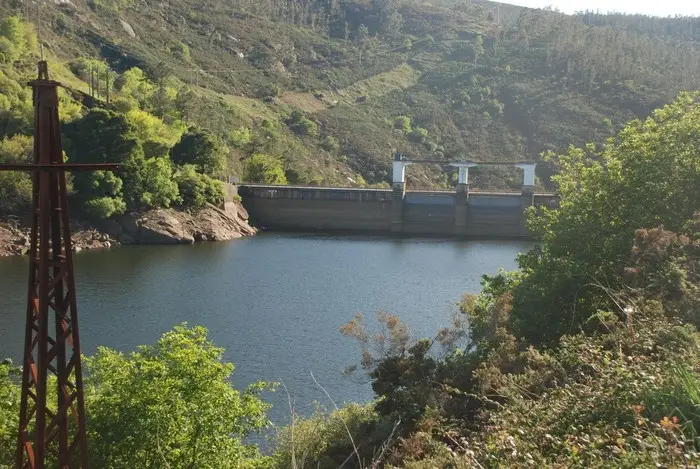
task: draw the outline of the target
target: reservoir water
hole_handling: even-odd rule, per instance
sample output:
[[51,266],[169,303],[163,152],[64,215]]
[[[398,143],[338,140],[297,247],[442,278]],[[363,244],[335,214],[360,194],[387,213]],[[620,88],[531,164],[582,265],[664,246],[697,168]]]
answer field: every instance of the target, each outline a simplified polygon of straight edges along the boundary
[[[308,414],[315,408],[315,401],[330,408],[332,404],[311,378],[311,372],[338,404],[349,401],[369,401],[373,396],[368,381],[360,375],[349,379],[341,371],[359,360],[357,345],[339,334],[338,328],[359,312],[365,313],[366,323],[372,325],[379,310],[399,315],[408,325],[413,336],[433,336],[439,327],[447,325],[462,293],[479,291],[481,275],[514,268],[516,255],[529,249],[533,243],[504,241],[460,241],[428,239],[402,239],[314,235],[264,234],[224,243],[212,243],[189,246],[135,246],[108,251],[79,253],[75,261],[83,354],[93,354],[99,344],[127,352],[142,344],[154,343],[162,333],[183,322],[208,327],[212,341],[226,349],[225,358],[237,366],[232,380],[239,387],[260,379],[283,382],[293,398],[297,412]],[[0,258],[0,359],[7,356],[20,364],[23,337],[27,271],[27,258]],[[289,417],[287,394],[281,389],[263,396],[274,405],[270,419],[282,425]]]

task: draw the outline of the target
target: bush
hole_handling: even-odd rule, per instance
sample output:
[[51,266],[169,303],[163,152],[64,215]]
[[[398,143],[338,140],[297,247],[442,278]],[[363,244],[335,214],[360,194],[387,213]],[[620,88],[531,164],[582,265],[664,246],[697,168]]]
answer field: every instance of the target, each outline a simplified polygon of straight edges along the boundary
[[276,158],[262,154],[256,154],[247,160],[245,164],[244,177],[245,181],[250,182],[269,184],[287,184],[287,180],[285,174],[281,161]]
[[86,405],[89,422],[91,460],[95,467],[130,468],[135,467],[234,467],[249,468],[260,457],[256,447],[245,445],[243,438],[264,428],[269,424],[266,413],[269,408],[257,395],[270,385],[262,382],[252,383],[245,392],[232,388],[230,377],[234,369],[233,365],[223,361],[223,351],[208,340],[206,328],[181,325],[163,335],[155,345],[141,347],[135,352],[124,354],[102,347],[86,363],[87,386]]
[[261,99],[271,97],[276,97],[280,96],[281,92],[280,86],[275,83],[267,83],[259,86],[256,92],[256,96]]
[[119,215],[124,213],[126,209],[126,205],[121,198],[105,197],[97,197],[86,201],[83,203],[82,208],[86,216],[92,219],[106,219],[114,215]]
[[424,143],[428,137],[429,133],[426,129],[420,127],[416,127],[409,133],[409,140],[419,143]]
[[176,180],[179,192],[181,204],[182,208],[199,208],[203,206],[207,203],[218,205],[224,200],[224,190],[223,183],[206,175],[198,173],[195,167],[191,165],[185,165],[179,169],[176,175]]
[[411,124],[411,118],[404,116],[398,116],[394,121],[394,128],[402,131],[407,134],[411,133],[412,129]]
[[[316,414],[308,418],[295,418],[293,424],[282,428],[278,434],[273,457],[275,468],[286,469],[297,467],[311,467],[321,469],[336,469],[348,460],[351,467],[357,467],[357,454],[353,455],[354,449],[348,433],[356,440],[366,442],[367,446],[358,449],[360,459],[367,463],[372,460],[374,448],[380,445],[388,434],[379,424],[379,418],[372,405],[349,404],[341,409],[328,413],[317,410]],[[369,442],[375,443],[374,447],[369,446]],[[361,467],[369,467],[368,464]]]
[[[24,212],[29,210],[32,198],[32,183],[29,175],[21,172],[0,172],[0,214],[15,214]],[[33,141],[31,137],[20,135],[0,140],[0,163],[24,163],[31,162],[33,151]]]
[[253,136],[252,132],[249,128],[241,127],[236,130],[231,131],[229,138],[230,138],[231,143],[234,147],[239,149],[244,148],[252,142]]
[[190,62],[191,59],[189,47],[183,43],[179,43],[171,48],[172,53],[179,59],[185,62]]
[[292,131],[298,135],[305,136],[309,135],[312,136],[317,134],[318,129],[316,123],[307,118],[304,113],[298,110],[294,110],[286,121],[286,123]]
[[0,469],[9,469],[14,467],[14,459],[17,446],[17,435],[20,399],[20,392],[21,370],[13,366],[9,363],[0,363]]
[[321,145],[322,145],[323,148],[332,153],[337,153],[340,149],[340,144],[336,138],[332,136],[327,136],[323,141]]
[[617,290],[622,282],[621,271],[627,264],[637,228],[663,226],[668,230],[682,233],[684,226],[700,206],[700,168],[695,155],[700,154],[700,142],[686,137],[696,133],[700,122],[700,94],[682,94],[676,102],[656,111],[645,121],[634,121],[618,134],[617,140],[600,147],[570,148],[566,154],[546,156],[561,168],[561,173],[553,178],[561,200],[559,209],[545,209],[530,212],[530,228],[545,241],[542,249],[536,249],[518,259],[521,270],[527,274],[515,291],[513,307],[514,334],[534,343],[555,343],[562,334],[579,329],[591,313],[611,308],[611,299],[598,283]]
[[[211,176],[220,174],[226,169],[226,148],[212,135],[206,132],[194,129],[190,129],[171,150],[170,155],[173,162],[178,165],[193,165],[197,167],[200,172]],[[241,137],[245,138],[246,134],[241,134]]]

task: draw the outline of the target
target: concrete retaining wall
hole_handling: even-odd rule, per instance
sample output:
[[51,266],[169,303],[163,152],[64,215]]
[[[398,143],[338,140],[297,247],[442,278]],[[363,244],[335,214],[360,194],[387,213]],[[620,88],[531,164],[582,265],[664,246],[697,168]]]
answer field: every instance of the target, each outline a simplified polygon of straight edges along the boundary
[[478,237],[531,238],[524,225],[524,210],[531,205],[556,205],[556,198],[552,195],[534,195],[483,193],[460,194],[447,192],[408,192],[404,194],[390,190],[353,189],[244,185],[239,187],[239,193],[254,225],[261,228],[283,230],[394,232],[416,235]]

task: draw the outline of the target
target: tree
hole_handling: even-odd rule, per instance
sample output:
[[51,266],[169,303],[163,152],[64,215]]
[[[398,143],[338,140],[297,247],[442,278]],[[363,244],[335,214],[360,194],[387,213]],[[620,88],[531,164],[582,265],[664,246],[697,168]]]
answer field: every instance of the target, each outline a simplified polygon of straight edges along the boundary
[[0,21],[0,63],[10,63],[35,52],[38,45],[37,39],[32,26],[25,23],[18,17],[14,16],[10,16]]
[[542,209],[539,214],[531,213],[530,224],[535,233],[543,236],[543,246],[521,257],[519,264],[524,275],[515,290],[512,314],[515,335],[534,343],[551,343],[572,329],[578,328],[592,314],[611,305],[605,290],[621,285],[621,273],[627,264],[636,229],[661,226],[674,232],[682,232],[687,220],[691,219],[700,206],[700,164],[696,156],[700,153],[700,141],[692,137],[700,126],[700,93],[681,95],[675,102],[656,111],[645,121],[633,121],[619,133],[616,140],[611,139],[603,146],[588,145],[583,148],[571,147],[566,154],[547,156],[561,168],[560,174],[554,177],[560,198],[560,209]]
[[208,203],[219,205],[224,199],[224,183],[214,179],[204,174],[198,173],[196,167],[192,165],[184,165],[178,170],[175,178],[177,183],[180,196],[181,206],[184,208],[199,208]]
[[299,135],[305,136],[306,135],[316,135],[318,131],[317,124],[306,117],[306,116],[301,110],[294,110],[286,121],[286,123],[293,132]]
[[95,356],[86,360],[87,383],[86,402],[92,464],[96,467],[129,468],[137,467],[206,468],[231,467],[249,468],[260,457],[256,447],[244,444],[243,439],[252,433],[262,430],[269,424],[266,413],[269,408],[258,396],[261,391],[270,387],[268,383],[256,382],[243,392],[234,389],[229,380],[235,366],[223,361],[223,350],[208,340],[206,328],[200,327],[189,328],[183,324],[164,334],[155,345],[142,347],[127,355],[100,346]]
[[190,164],[196,166],[200,172],[209,175],[219,175],[226,169],[226,151],[222,144],[211,134],[193,128],[183,134],[179,142],[171,149],[170,156],[173,162],[178,165],[186,165]]
[[394,128],[400,130],[406,134],[410,133],[412,129],[411,122],[411,118],[406,116],[397,116],[394,121]]
[[481,35],[477,35],[477,36],[472,47],[473,47],[474,59],[474,65],[476,66],[478,60],[480,56],[484,54],[484,46],[483,48],[484,41],[482,36]]
[[[125,114],[126,119],[133,129],[136,137],[142,143],[151,142],[171,147],[176,144],[180,138],[184,129],[179,126],[169,126],[157,117],[145,111],[137,109],[132,109]],[[182,127],[182,122],[178,122]],[[155,156],[146,154],[146,156]]]
[[[143,151],[133,129],[123,115],[100,109],[93,109],[84,117],[64,127],[67,152],[70,161],[76,163],[116,163],[122,165],[116,174],[101,172],[76,172],[73,177],[76,196],[88,214],[101,218],[123,213],[125,206],[123,190],[125,178],[130,177],[129,168],[133,168],[133,161],[143,158]],[[92,203],[92,199],[102,199]]]
[[139,67],[133,67],[125,72],[115,80],[115,88],[120,91],[125,99],[132,100],[143,108],[146,106],[157,87],[149,81],[144,72]]
[[268,184],[288,184],[281,161],[276,158],[262,154],[255,154],[246,162],[245,167],[244,177],[246,181]]
[[177,202],[179,198],[178,186],[173,177],[173,170],[171,161],[166,158],[148,158],[141,162],[141,166],[137,169],[137,173],[128,180],[139,180],[138,189],[133,188],[127,194],[127,200],[132,200],[132,206],[145,209],[158,208],[166,208]]
[[13,366],[8,362],[4,362],[0,364],[0,469],[9,469],[14,467],[14,458],[17,442],[17,436],[20,396],[20,388],[21,372],[18,368]]

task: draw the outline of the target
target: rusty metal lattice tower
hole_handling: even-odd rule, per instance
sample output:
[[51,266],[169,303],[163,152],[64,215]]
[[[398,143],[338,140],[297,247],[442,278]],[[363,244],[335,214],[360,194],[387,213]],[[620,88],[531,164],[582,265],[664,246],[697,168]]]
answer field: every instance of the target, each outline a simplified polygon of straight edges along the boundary
[[77,309],[65,172],[69,170],[111,170],[118,166],[107,164],[64,164],[58,113],[58,82],[49,80],[47,63],[42,60],[39,64],[38,79],[31,82],[35,112],[34,163],[0,165],[0,170],[31,171],[33,185],[32,216],[29,275],[18,443],[16,462],[17,468],[42,469],[46,467],[73,468],[88,468],[86,428]]

